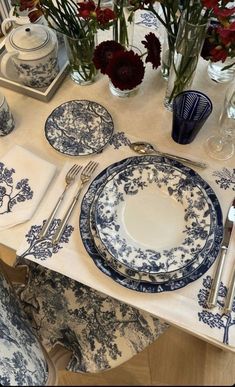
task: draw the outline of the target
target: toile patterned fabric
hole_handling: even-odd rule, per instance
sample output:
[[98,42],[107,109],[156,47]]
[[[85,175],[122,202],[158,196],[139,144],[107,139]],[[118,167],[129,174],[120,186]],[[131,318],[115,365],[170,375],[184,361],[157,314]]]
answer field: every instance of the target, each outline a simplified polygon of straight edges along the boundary
[[157,318],[152,317],[149,313],[137,309],[108,296],[58,273],[47,269],[35,263],[21,258],[17,258],[17,265],[26,264],[29,268],[29,280],[25,290],[19,288],[18,292],[24,305],[24,309],[31,321],[32,325],[40,338],[45,348],[50,351],[56,344],[60,344],[72,351],[72,356],[66,369],[73,372],[95,373],[113,368],[126,361],[145,348],[163,334],[168,327],[168,323],[163,323]]
[[7,386],[23,386],[46,385],[48,375],[47,368],[47,364],[42,349],[36,336],[35,335],[19,302],[15,293],[0,271],[0,385]]
[[[44,160],[28,150],[15,144],[0,160],[0,231],[5,230],[30,219],[33,215],[44,195],[56,171],[56,167],[52,164]],[[38,177],[40,174],[40,184],[38,184]],[[39,173],[43,170],[43,174]]]

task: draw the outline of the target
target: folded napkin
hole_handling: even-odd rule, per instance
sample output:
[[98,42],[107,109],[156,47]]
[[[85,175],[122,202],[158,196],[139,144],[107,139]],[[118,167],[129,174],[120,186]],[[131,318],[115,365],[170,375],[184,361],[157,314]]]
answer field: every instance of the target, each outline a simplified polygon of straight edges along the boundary
[[[231,350],[235,352],[235,309],[231,315],[224,315],[223,306],[233,267],[235,267],[235,230],[234,228],[226,261],[225,269],[223,273],[219,302],[216,308],[210,310],[206,308],[205,303],[217,265],[218,260],[200,277],[186,286],[173,291],[158,293],[143,293],[128,289],[115,282],[115,280],[102,272],[95,264],[85,249],[81,237],[79,227],[80,205],[88,185],[84,188],[75,211],[69,221],[63,237],[58,245],[52,246],[51,239],[60,220],[66,212],[69,204],[78,188],[77,182],[69,189],[63,202],[55,218],[47,237],[43,240],[38,240],[38,235],[43,224],[54,205],[57,198],[64,187],[64,180],[66,173],[73,163],[69,161],[61,171],[55,183],[49,189],[40,209],[33,218],[25,236],[17,251],[17,255],[24,257],[48,268],[63,274],[122,301],[149,312],[170,323],[198,337]],[[225,218],[229,207],[234,197],[235,183],[235,169],[207,159],[209,167],[204,170],[198,168],[197,172],[208,182],[215,192],[219,200]],[[99,166],[94,173],[93,178],[109,165],[126,157],[137,155],[129,149],[128,143],[134,138],[127,138],[124,133],[116,132],[113,137],[111,144],[102,153],[91,156],[93,160],[99,162]],[[89,160],[81,159],[78,164],[84,166]],[[197,159],[195,149],[195,158],[191,154],[191,158]],[[184,155],[190,157],[189,153]]]
[[52,178],[57,168],[52,164],[42,159],[20,146],[16,145],[1,159],[0,164],[0,230],[7,229],[26,221],[31,218],[45,193]]

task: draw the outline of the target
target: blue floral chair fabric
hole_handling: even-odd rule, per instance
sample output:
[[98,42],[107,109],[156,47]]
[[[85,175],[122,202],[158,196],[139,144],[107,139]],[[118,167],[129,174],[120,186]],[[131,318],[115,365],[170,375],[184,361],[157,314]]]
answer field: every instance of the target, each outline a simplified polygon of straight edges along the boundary
[[94,373],[113,368],[126,361],[145,348],[163,334],[169,325],[163,322],[147,313],[116,300],[91,288],[58,273],[47,269],[31,261],[21,258],[17,258],[17,265],[22,264],[29,266],[29,279],[26,287],[18,291],[25,310],[44,347],[49,351],[58,343],[73,353],[66,369],[73,372]]
[[36,386],[45,385],[47,381],[48,375],[47,361],[45,359],[44,353],[40,344],[21,306],[17,296],[0,269],[0,385],[7,386]]

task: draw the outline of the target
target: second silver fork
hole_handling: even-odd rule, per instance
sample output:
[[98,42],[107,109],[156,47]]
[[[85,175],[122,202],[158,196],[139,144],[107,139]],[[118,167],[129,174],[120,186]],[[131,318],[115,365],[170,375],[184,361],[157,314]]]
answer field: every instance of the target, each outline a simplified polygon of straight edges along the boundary
[[67,190],[75,180],[75,179],[82,167],[77,165],[78,164],[74,164],[69,170],[66,175],[65,180],[66,184],[65,188],[63,192],[60,196],[57,202],[50,215],[43,226],[42,229],[39,234],[39,238],[41,239],[45,237],[48,231],[56,213],[64,197]]
[[90,180],[93,173],[97,167],[98,163],[91,161],[83,168],[80,178],[81,183],[76,195],[74,197],[66,213],[58,227],[52,239],[52,244],[56,244],[59,242],[64,230],[71,215],[79,198],[81,192],[85,184]]

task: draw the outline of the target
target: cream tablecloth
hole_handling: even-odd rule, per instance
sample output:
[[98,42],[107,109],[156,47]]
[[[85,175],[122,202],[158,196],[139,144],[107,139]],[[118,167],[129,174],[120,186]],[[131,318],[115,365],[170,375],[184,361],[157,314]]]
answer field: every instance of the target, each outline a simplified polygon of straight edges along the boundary
[[[218,128],[218,119],[223,101],[226,85],[213,83],[208,77],[206,69],[207,64],[204,60],[200,59],[197,73],[192,87],[207,94],[213,102],[213,113],[205,124],[195,140],[190,145],[178,145],[171,139],[171,126],[172,114],[163,107],[163,103],[166,85],[160,74],[160,69],[152,71],[151,66],[147,65],[145,77],[139,92],[135,97],[127,99],[121,99],[111,95],[108,86],[108,78],[101,75],[93,85],[80,87],[67,77],[55,95],[48,104],[6,89],[0,90],[6,97],[15,118],[16,126],[12,133],[7,136],[0,138],[0,159],[15,144],[20,145],[58,167],[58,171],[36,213],[33,219],[9,230],[0,231],[0,242],[12,248],[25,255],[28,244],[26,234],[30,233],[33,226],[39,226],[48,213],[52,202],[62,188],[64,174],[70,164],[76,162],[83,165],[87,163],[89,159],[100,161],[98,173],[109,164],[128,156],[134,155],[126,145],[116,149],[112,146],[105,149],[103,153],[87,157],[68,157],[52,149],[45,138],[44,129],[45,120],[54,108],[66,101],[74,99],[86,99],[95,101],[105,106],[113,117],[115,133],[124,132],[126,136],[132,136],[149,141],[158,146],[161,150],[205,161],[211,166],[205,171],[197,170],[200,174],[212,187],[218,196],[224,215],[226,215],[228,207],[234,196],[235,188],[235,157],[228,160],[219,162],[210,158],[204,145],[207,137],[217,132]],[[214,276],[216,263],[199,279],[183,288],[171,292],[156,294],[146,294],[127,289],[116,283],[97,268],[85,250],[81,241],[79,230],[79,204],[70,222],[74,230],[68,240],[59,251],[51,254],[50,250],[44,260],[37,258],[37,263],[58,271],[107,294],[150,312],[178,327],[205,340],[233,351],[235,346],[235,314],[227,318],[218,307],[210,311],[202,307],[203,294],[207,291],[207,276]],[[234,232],[223,277],[223,285],[227,286],[231,271],[235,263]],[[33,254],[28,254],[26,258],[34,260]],[[145,32],[140,27],[140,34]],[[71,188],[69,195],[73,193]]]
[[[37,238],[38,232],[43,222],[47,218],[56,199],[64,187],[64,177],[71,164],[67,162],[54,184],[49,190],[38,212],[33,218],[23,241],[17,250],[17,254],[86,284],[112,296],[159,316],[165,320],[183,328],[189,329],[196,334],[210,337],[235,349],[235,312],[231,316],[223,314],[222,306],[224,302],[224,297],[231,273],[231,269],[235,264],[235,257],[234,253],[235,247],[235,231],[230,245],[222,280],[221,294],[218,306],[212,310],[208,310],[205,305],[208,293],[208,285],[215,272],[216,263],[199,279],[182,288],[173,291],[156,294],[147,294],[128,289],[116,283],[113,279],[108,277],[97,268],[83,246],[79,228],[79,204],[70,221],[68,231],[64,238],[58,246],[53,248],[50,242],[50,235],[40,242]],[[234,194],[234,171],[230,168],[221,168],[220,164],[214,163],[212,167],[203,170],[197,169],[198,173],[209,183],[217,195],[225,216]],[[94,176],[112,163],[127,157],[135,155],[127,145],[120,145],[128,141],[124,133],[115,133],[113,143],[100,154],[92,157],[99,162],[99,166]],[[78,187],[77,182],[68,192],[66,199],[57,214],[54,227],[50,232],[53,233],[59,219],[63,216],[67,207]],[[86,160],[79,160],[79,165],[86,165]],[[136,212],[136,222],[140,221]],[[161,221],[167,224],[168,219]]]

